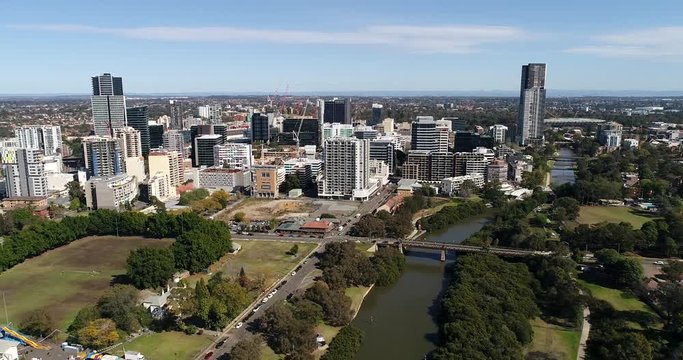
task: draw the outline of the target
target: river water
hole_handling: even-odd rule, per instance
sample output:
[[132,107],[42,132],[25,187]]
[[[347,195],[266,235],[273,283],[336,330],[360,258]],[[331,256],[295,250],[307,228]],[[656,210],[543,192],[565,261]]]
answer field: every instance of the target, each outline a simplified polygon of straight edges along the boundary
[[[422,360],[426,354],[435,349],[438,338],[438,326],[437,319],[440,309],[440,297],[448,284],[450,275],[446,271],[446,265],[452,262],[452,257],[445,263],[439,262],[439,251],[420,250],[406,252],[407,268],[398,281],[392,286],[383,288],[375,287],[365,299],[360,311],[352,324],[365,332],[365,338],[356,359],[361,360],[389,359],[396,360]],[[441,234],[430,236],[429,240],[452,243],[459,243],[483,227],[488,220],[484,217],[477,217],[453,226]]]
[[565,148],[559,148],[559,155],[558,155],[551,171],[551,184],[558,185],[569,183],[573,184],[575,181],[575,171],[574,166],[577,158],[575,154],[571,149]]

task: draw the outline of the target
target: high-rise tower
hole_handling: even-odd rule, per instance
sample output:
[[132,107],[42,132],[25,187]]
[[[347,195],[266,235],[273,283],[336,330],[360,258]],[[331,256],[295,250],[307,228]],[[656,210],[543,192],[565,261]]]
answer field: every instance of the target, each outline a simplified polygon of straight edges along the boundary
[[543,140],[543,118],[545,114],[545,101],[546,93],[545,86],[546,64],[538,63],[531,63],[522,67],[520,97],[517,129],[516,134],[518,143],[523,146],[533,144]]
[[126,100],[123,94],[122,77],[114,77],[108,73],[104,73],[103,75],[92,77],[92,86],[93,96],[91,97],[92,111],[95,134],[99,136],[113,136],[115,129],[127,126],[126,105]]

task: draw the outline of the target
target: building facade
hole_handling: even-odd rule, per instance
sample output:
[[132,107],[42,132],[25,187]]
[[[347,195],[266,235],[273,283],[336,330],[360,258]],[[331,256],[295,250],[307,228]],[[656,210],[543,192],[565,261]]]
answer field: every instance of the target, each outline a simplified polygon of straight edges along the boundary
[[199,117],[206,120],[211,124],[218,124],[222,123],[222,107],[219,105],[205,105],[199,107],[198,110]]
[[90,177],[104,177],[122,174],[126,172],[124,159],[125,157],[119,141],[108,137],[102,137],[95,136],[84,138],[83,141],[85,166]]
[[498,144],[503,144],[506,142],[508,127],[504,125],[497,124],[492,126],[489,130],[489,135],[493,138],[495,143]]
[[379,104],[372,104],[372,113],[371,118],[368,122],[367,125],[374,126],[379,124],[382,120],[382,115],[383,105]]
[[253,165],[252,147],[250,144],[234,143],[227,143],[214,146],[214,160],[213,162],[215,166],[219,166],[231,169],[250,169]]
[[322,139],[323,141],[329,138],[336,137],[352,137],[354,134],[354,128],[351,124],[331,123],[324,123],[322,130]]
[[163,134],[163,149],[170,151],[175,151],[181,154],[182,157],[184,158],[185,151],[184,142],[185,144],[183,132],[179,130],[169,130]]
[[185,181],[183,159],[180,153],[175,151],[154,151],[149,154],[148,163],[150,174],[162,173],[167,175],[169,180],[169,185],[174,189],[179,186]]
[[113,136],[115,129],[127,126],[126,99],[123,94],[122,77],[114,77],[108,73],[98,76],[91,77],[93,94],[91,98],[92,116],[94,125],[95,135],[100,136]]
[[150,149],[150,142],[149,123],[148,110],[147,106],[141,106],[137,107],[127,108],[127,116],[128,126],[138,131],[140,135],[140,140],[141,154],[146,157],[149,153]]
[[324,156],[325,160],[324,177],[322,185],[319,189],[320,196],[329,197],[367,199],[372,193],[372,188],[369,182],[369,141],[352,138],[344,138],[338,137],[325,140],[325,149]]
[[517,141],[520,145],[524,146],[536,143],[543,140],[543,121],[545,114],[545,102],[546,92],[545,88],[546,64],[538,63],[531,63],[522,67],[520,98],[517,128]]
[[370,159],[382,161],[386,164],[389,170],[390,174],[393,174],[395,169],[395,147],[394,143],[392,139],[375,139],[370,141]]
[[253,176],[254,182],[253,184],[252,195],[257,197],[274,198],[279,197],[279,186],[285,181],[285,170],[283,167],[274,165],[258,165],[253,167]]
[[38,149],[42,150],[45,156],[50,156],[64,153],[63,152],[62,137],[60,126],[40,125],[26,125],[15,128],[15,133],[17,144],[14,146],[29,149]]
[[343,99],[333,98],[335,99],[324,101],[323,108],[318,110],[320,113],[321,109],[323,111],[321,112],[324,123],[331,123],[352,124],[351,115],[351,100],[347,98]]
[[411,150],[439,151],[439,136],[434,119],[430,116],[419,116],[411,123]]
[[269,117],[265,114],[257,113],[253,113],[251,119],[251,131],[250,133],[252,142],[268,142],[270,139],[270,122]]
[[177,130],[183,130],[183,115],[182,102],[179,100],[169,100],[170,125],[170,129]]
[[86,182],[85,191],[87,207],[91,209],[116,209],[123,205],[134,203],[138,195],[138,183],[134,177],[123,174],[114,176],[96,177],[92,178]]
[[115,137],[119,140],[123,156],[127,158],[134,157],[142,157],[142,148],[141,137],[140,132],[136,130],[131,127],[123,127],[115,130]]
[[19,148],[14,150],[15,163],[3,163],[3,170],[5,177],[6,194],[8,198],[27,197],[47,197],[48,191],[47,178],[43,162],[43,152],[39,149],[31,149]]

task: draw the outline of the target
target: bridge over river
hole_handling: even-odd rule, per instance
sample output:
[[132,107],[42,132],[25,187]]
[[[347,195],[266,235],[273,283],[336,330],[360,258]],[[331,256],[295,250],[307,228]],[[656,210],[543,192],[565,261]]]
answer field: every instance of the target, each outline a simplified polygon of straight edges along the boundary
[[378,246],[393,246],[398,247],[399,251],[403,252],[412,248],[419,249],[441,250],[441,261],[445,261],[447,251],[451,251],[471,253],[488,253],[501,256],[512,257],[541,256],[548,256],[553,253],[549,251],[539,251],[499,247],[487,247],[447,243],[442,243],[426,241],[415,241],[409,240],[405,241],[389,240],[384,240],[377,243]]

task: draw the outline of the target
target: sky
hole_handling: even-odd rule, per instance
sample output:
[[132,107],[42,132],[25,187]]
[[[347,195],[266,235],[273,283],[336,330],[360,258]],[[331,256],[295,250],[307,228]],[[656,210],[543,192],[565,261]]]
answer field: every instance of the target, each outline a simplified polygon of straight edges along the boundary
[[553,90],[608,90],[683,91],[683,16],[679,0],[637,1],[633,0],[580,0],[564,1],[546,0],[406,1],[398,0],[292,1],[136,0],[96,1],[0,0],[0,94],[87,94],[90,90],[90,77],[105,72],[123,77],[125,93],[262,93],[275,94],[313,92],[394,91],[519,91],[521,65],[532,62],[547,63],[546,89]]

